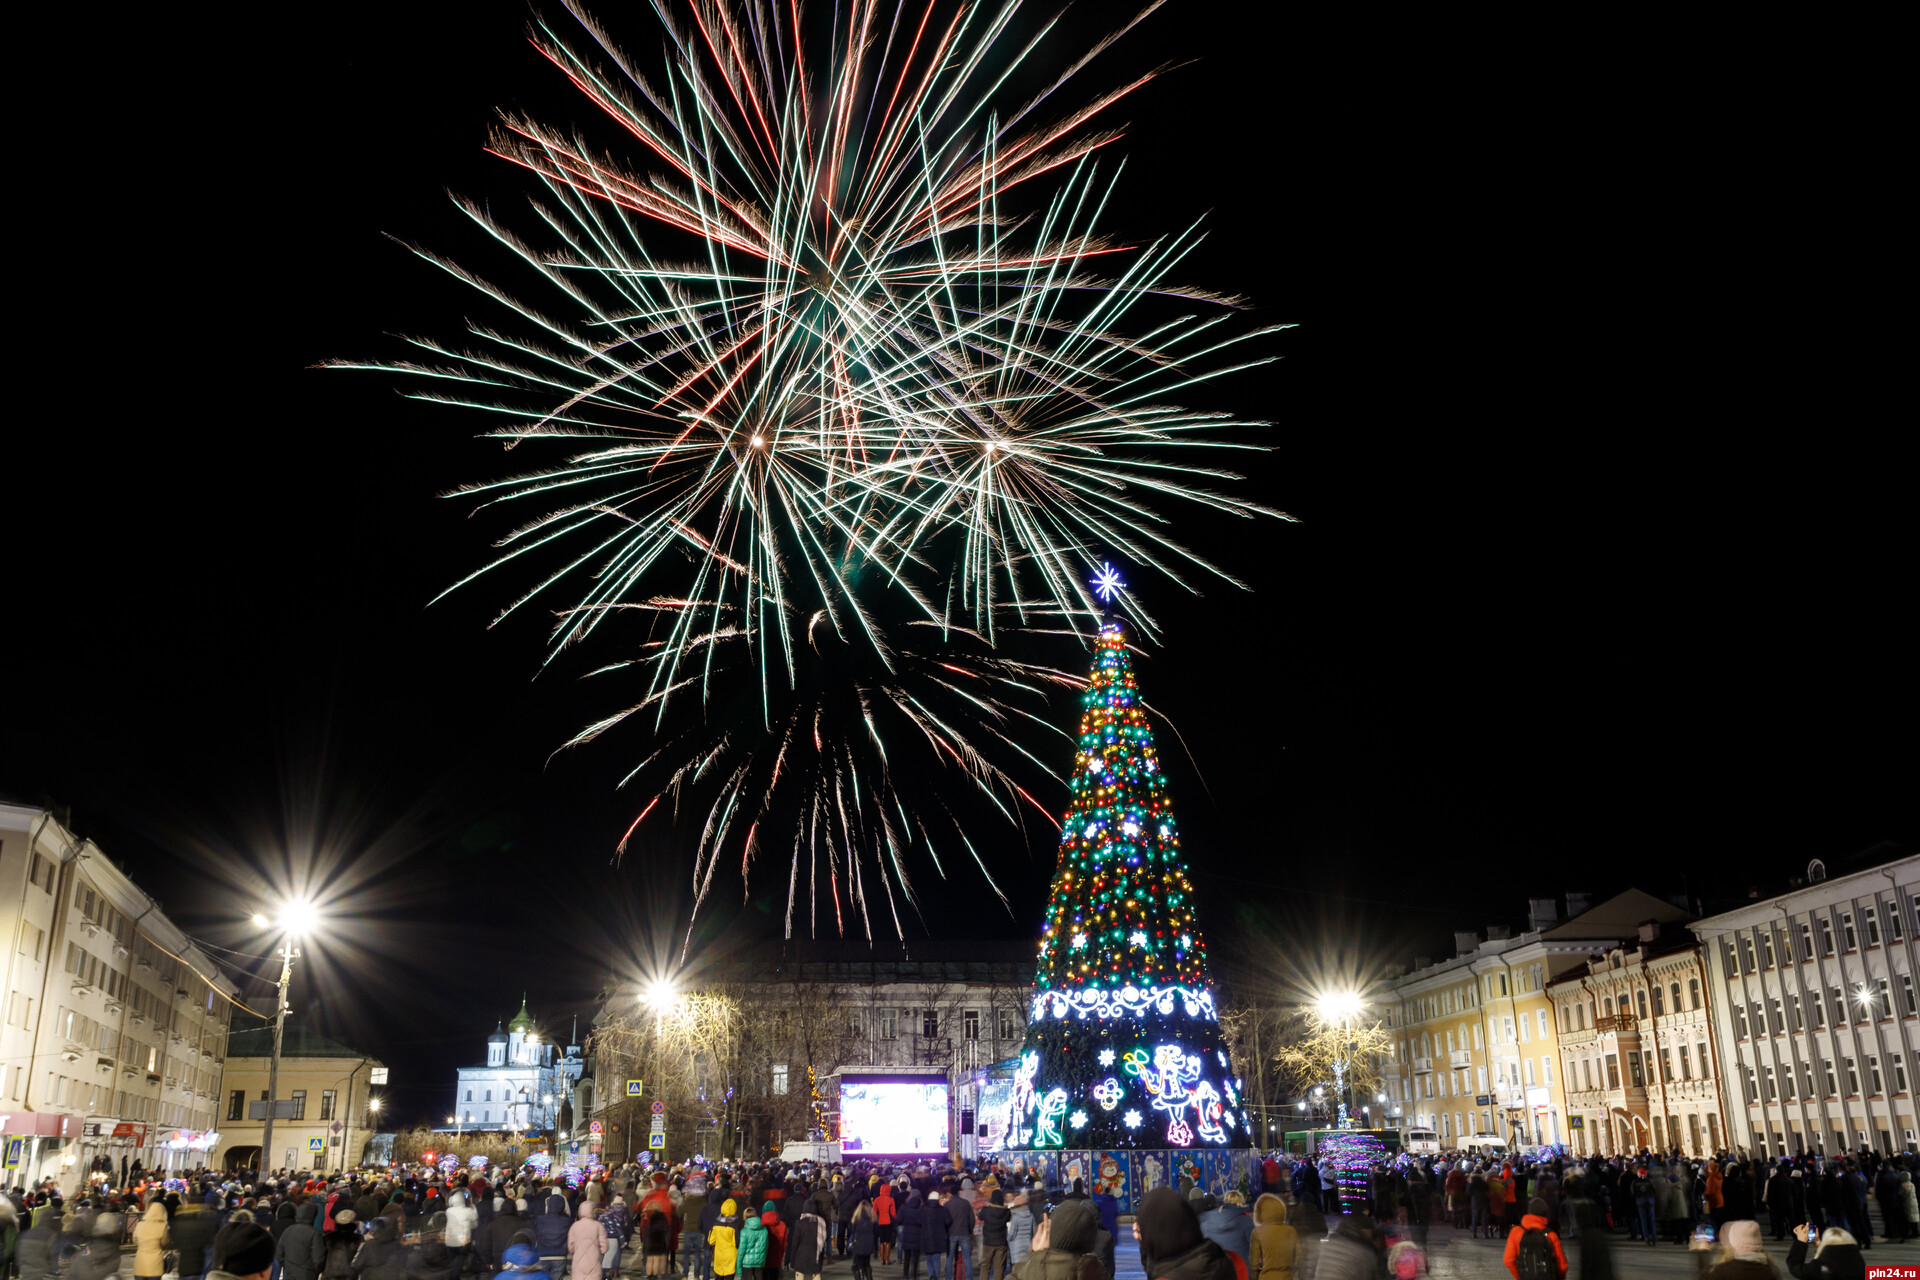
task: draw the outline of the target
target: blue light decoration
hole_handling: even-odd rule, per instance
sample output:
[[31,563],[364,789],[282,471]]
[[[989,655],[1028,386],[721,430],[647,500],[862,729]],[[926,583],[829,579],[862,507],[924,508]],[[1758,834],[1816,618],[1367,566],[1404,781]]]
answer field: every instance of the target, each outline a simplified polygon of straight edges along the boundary
[[1325,1155],[1339,1188],[1342,1212],[1349,1213],[1364,1212],[1370,1202],[1369,1179],[1371,1169],[1387,1155],[1384,1143],[1371,1133],[1362,1130],[1324,1134],[1318,1144],[1320,1152]]
[[[1050,1150],[1065,1146],[1064,1120],[1077,1150],[1247,1149],[1254,1143],[1207,971],[1206,950],[1174,815],[1123,625],[1111,616],[1102,622],[1082,709],[1059,853],[1038,950],[1028,1025],[1010,1099],[1007,1150]],[[1123,585],[1113,565],[1103,565],[1092,581],[1095,594],[1110,602]]]

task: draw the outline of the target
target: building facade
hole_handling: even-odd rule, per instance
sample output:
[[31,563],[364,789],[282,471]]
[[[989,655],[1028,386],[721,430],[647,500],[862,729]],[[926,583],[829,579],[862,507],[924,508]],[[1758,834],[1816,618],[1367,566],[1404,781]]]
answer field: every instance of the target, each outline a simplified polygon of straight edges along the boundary
[[1835,1153],[1867,1146],[1885,1152],[1916,1149],[1915,1088],[1920,1085],[1920,957],[1916,953],[1916,891],[1920,889],[1920,856],[1907,856],[1831,878],[1817,861],[1790,890],[1700,920],[1691,927],[1702,945],[1716,1040],[1729,1076],[1726,1086],[1730,1145],[1757,1154]]
[[1386,1024],[1395,1031],[1395,1053],[1384,1066],[1388,1115],[1362,1118],[1385,1127],[1432,1128],[1444,1148],[1467,1147],[1480,1135],[1491,1135],[1512,1146],[1568,1145],[1572,1133],[1551,986],[1599,952],[1635,935],[1642,921],[1673,922],[1686,917],[1682,908],[1638,890],[1629,890],[1594,906],[1581,894],[1568,894],[1566,919],[1552,898],[1530,901],[1528,930],[1517,936],[1502,926],[1490,926],[1484,939],[1472,931],[1455,934],[1456,956],[1439,964],[1417,959],[1412,971],[1387,982],[1384,997]]
[[[384,1064],[372,1056],[320,1034],[290,1019],[284,1029],[276,1092],[283,1103],[290,1103],[292,1114],[275,1119],[272,1167],[323,1173],[353,1167],[372,1132],[373,1082],[386,1079]],[[242,1013],[235,1018],[224,1066],[223,1107],[209,1165],[227,1171],[259,1166],[265,1117],[253,1115],[253,1104],[267,1101],[273,1031],[271,1022]]]
[[97,845],[74,834],[60,816],[47,808],[0,803],[0,925],[7,939],[4,1022],[0,1027],[0,1122],[7,1182],[32,1182],[51,1177],[72,1191],[97,1161],[172,1170],[203,1166],[214,1131],[235,988]]
[[1568,1145],[1574,1153],[1608,1155],[1677,1148],[1696,1157],[1721,1149],[1725,1135],[1719,1062],[1712,1032],[1711,1001],[1699,947],[1690,933],[1649,921],[1642,924],[1632,945],[1614,947],[1549,984],[1548,994],[1556,1021],[1569,1119]]
[[584,1065],[578,1045],[561,1046],[540,1033],[523,997],[522,1010],[488,1037],[485,1063],[458,1068],[454,1109],[443,1129],[454,1131],[499,1131],[545,1133],[557,1130],[565,1112],[571,1110]]
[[953,1148],[966,1152],[986,1128],[978,1095],[980,1073],[1017,1053],[1024,1039],[1034,967],[1032,943],[917,943],[912,946],[797,942],[733,948],[729,960],[707,966],[685,985],[688,992],[723,996],[738,1013],[739,1026],[708,1049],[693,1044],[684,1067],[662,1065],[633,989],[613,988],[595,1024],[593,1052],[578,1114],[601,1119],[610,1154],[624,1157],[629,1142],[645,1150],[646,1104],[623,1093],[627,1078],[660,1079],[643,1097],[666,1095],[668,1155],[756,1156],[789,1143],[837,1134],[837,1104],[827,1079],[841,1069],[937,1068],[949,1083]]

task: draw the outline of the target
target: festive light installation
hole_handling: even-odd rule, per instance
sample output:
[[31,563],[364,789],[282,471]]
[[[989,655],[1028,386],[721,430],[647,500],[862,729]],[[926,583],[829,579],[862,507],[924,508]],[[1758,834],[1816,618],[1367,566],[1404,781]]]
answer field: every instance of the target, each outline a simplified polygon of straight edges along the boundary
[[[1246,1147],[1252,1143],[1244,1112],[1233,1109],[1243,1086],[1233,1075],[1220,1027],[1175,821],[1121,624],[1110,617],[1102,629],[1083,706],[1078,752],[1045,928],[1041,937],[1027,1033],[1015,1084],[1007,1143],[1015,1149],[1086,1148]],[[1103,565],[1094,590],[1108,600],[1121,588],[1117,572]],[[1071,1113],[1070,1134],[1061,1132],[1059,1117]]]
[[1319,1151],[1327,1157],[1339,1187],[1342,1211],[1348,1213],[1365,1212],[1369,1203],[1369,1171],[1387,1155],[1383,1142],[1372,1133],[1364,1131],[1350,1131],[1323,1135],[1318,1142]]

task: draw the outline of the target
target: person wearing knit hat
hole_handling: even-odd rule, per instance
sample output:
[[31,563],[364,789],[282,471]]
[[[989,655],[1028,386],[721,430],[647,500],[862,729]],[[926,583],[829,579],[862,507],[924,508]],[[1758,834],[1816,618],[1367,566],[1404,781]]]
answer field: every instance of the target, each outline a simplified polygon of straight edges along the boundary
[[1720,1242],[1729,1255],[1703,1273],[1708,1280],[1779,1280],[1780,1272],[1763,1248],[1761,1228],[1756,1220],[1736,1219],[1723,1224],[1720,1230]]
[[270,1231],[256,1223],[248,1222],[240,1225],[227,1239],[222,1265],[208,1274],[208,1280],[256,1280],[269,1274],[273,1267],[275,1243]]

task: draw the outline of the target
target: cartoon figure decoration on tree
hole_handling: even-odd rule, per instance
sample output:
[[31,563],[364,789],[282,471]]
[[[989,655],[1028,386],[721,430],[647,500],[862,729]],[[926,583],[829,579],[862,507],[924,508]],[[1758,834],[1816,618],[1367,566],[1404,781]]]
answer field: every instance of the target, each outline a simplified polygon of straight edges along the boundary
[[1248,1147],[1251,1130],[1220,1028],[1190,881],[1123,627],[1111,610],[1123,583],[1104,565],[1093,586],[1107,608],[1082,706],[1077,755],[1045,926],[1040,939],[1030,1014],[1008,1124],[1008,1149]]

